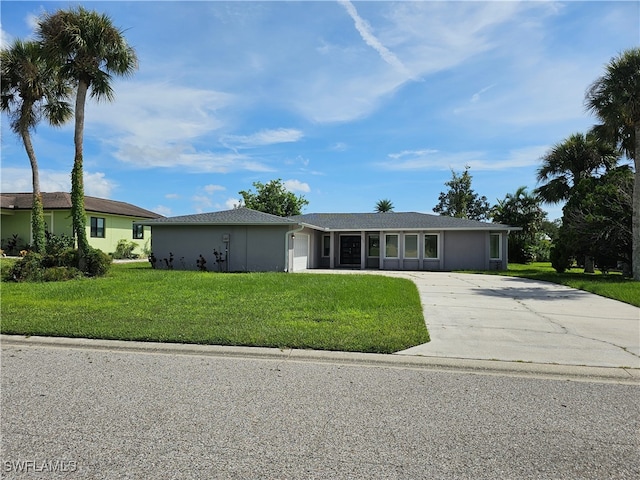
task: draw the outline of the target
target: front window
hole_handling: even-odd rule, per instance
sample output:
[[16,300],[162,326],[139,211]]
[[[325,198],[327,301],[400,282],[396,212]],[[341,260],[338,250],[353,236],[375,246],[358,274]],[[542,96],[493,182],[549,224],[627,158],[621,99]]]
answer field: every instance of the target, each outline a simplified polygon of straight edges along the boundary
[[373,234],[368,236],[368,257],[379,257],[380,253],[380,238],[378,234]]
[[404,240],[404,258],[418,258],[418,234],[412,234],[410,235],[405,235]]
[[329,257],[330,255],[330,235],[323,235],[323,243],[322,256],[325,257]]
[[137,224],[133,224],[133,239],[143,239],[144,237],[144,225]]
[[105,218],[99,217],[90,217],[90,237],[105,238]]
[[389,234],[385,236],[385,258],[398,258],[398,248],[399,242],[397,234]]
[[439,259],[438,250],[438,234],[425,234],[424,254],[424,258],[429,259]]
[[501,259],[501,233],[490,233],[490,260],[497,260]]

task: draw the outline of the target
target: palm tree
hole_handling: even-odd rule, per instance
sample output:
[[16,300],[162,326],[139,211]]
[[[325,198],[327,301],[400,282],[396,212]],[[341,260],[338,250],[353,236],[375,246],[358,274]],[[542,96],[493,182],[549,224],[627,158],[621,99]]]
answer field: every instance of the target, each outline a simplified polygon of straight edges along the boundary
[[376,204],[376,205],[375,209],[376,213],[384,213],[391,212],[394,210],[394,206],[390,199],[380,199]]
[[38,23],[37,34],[43,45],[49,60],[60,67],[60,72],[63,77],[72,80],[77,86],[75,109],[75,119],[74,142],[75,150],[71,189],[73,230],[78,243],[80,269],[84,270],[87,252],[89,248],[86,231],[86,215],[84,205],[83,164],[83,139],[86,97],[89,91],[92,98],[113,100],[114,94],[110,83],[112,75],[125,76],[131,75],[137,67],[137,57],[132,47],[127,44],[122,31],[113,26],[111,19],[106,15],[80,7],[67,10],[59,10],[52,14],[43,14]]
[[536,189],[535,193],[547,203],[555,204],[568,200],[574,187],[578,184],[581,179],[590,177],[601,168],[609,169],[617,164],[619,156],[614,146],[601,140],[595,132],[591,131],[586,134],[578,133],[573,134],[563,141],[555,145],[542,158],[542,165],[537,171],[537,181],[545,183]]
[[31,139],[31,132],[43,117],[53,126],[59,126],[72,117],[71,107],[65,100],[70,92],[67,84],[63,81],[59,81],[55,73],[44,60],[41,47],[37,42],[16,40],[9,48],[4,49],[0,52],[1,68],[1,109],[8,114],[12,131],[20,136],[31,165],[33,197],[32,210],[32,231],[34,252],[43,253],[45,249],[45,225],[37,159]]
[[632,258],[633,278],[640,281],[640,177],[638,173],[640,169],[640,48],[636,47],[628,50],[613,58],[606,67],[605,74],[596,80],[586,92],[585,101],[587,108],[596,115],[602,124],[598,126],[600,132],[618,145],[628,158],[633,159],[635,168],[633,199],[632,234],[633,243]]

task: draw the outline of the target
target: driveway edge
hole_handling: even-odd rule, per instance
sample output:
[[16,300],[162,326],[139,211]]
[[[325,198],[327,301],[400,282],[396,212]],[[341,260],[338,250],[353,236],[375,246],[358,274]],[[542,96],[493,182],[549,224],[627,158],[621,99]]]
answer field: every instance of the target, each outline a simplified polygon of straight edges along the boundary
[[485,360],[392,354],[386,354],[251,347],[129,341],[79,338],[12,335],[2,334],[0,338],[0,348],[4,346],[84,349],[117,352],[133,352],[148,354],[192,355],[257,359],[283,362],[287,361],[324,363],[378,367],[440,370],[487,375],[501,375],[590,382],[640,385],[640,369],[620,367],[602,367]]

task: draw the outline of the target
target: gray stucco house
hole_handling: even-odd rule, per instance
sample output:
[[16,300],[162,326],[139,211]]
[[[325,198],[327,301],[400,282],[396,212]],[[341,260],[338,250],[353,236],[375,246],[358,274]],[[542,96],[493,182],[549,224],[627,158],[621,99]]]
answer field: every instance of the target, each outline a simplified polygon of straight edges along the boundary
[[159,268],[165,268],[171,259],[174,269],[197,269],[199,258],[205,258],[207,270],[234,271],[298,271],[307,269],[328,268],[447,271],[465,269],[506,269],[508,264],[507,251],[509,232],[520,229],[506,225],[413,212],[308,214],[284,218],[244,208],[225,211],[155,219],[143,222],[152,227],[152,250]]

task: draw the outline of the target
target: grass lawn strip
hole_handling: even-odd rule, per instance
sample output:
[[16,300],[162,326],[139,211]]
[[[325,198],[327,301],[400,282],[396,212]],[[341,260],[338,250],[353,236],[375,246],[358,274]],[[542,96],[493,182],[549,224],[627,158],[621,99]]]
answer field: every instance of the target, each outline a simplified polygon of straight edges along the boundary
[[154,270],[144,263],[114,264],[109,275],[103,278],[50,283],[2,283],[2,333],[15,334],[232,345],[390,353],[427,342],[429,338],[416,286],[410,280],[368,275],[330,275],[267,273],[223,274],[183,271]]

